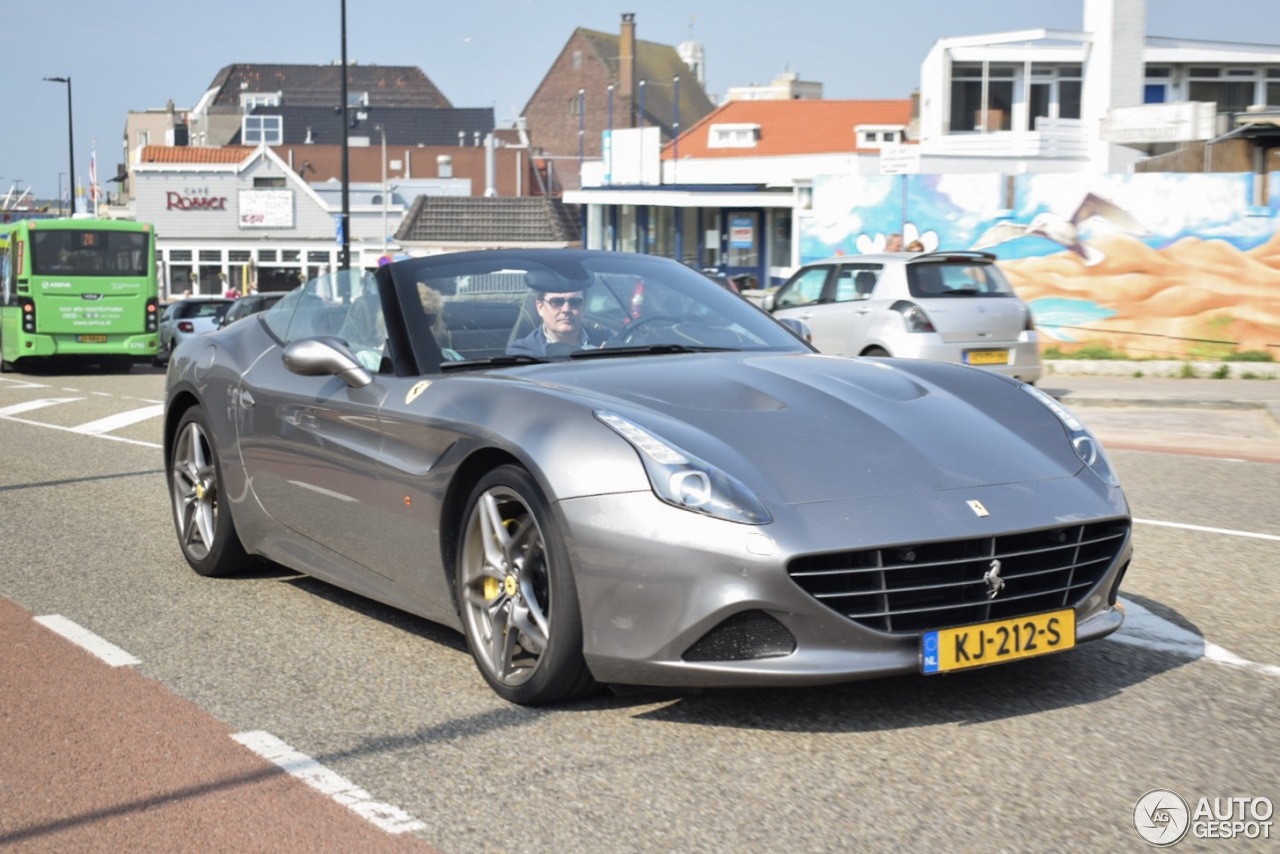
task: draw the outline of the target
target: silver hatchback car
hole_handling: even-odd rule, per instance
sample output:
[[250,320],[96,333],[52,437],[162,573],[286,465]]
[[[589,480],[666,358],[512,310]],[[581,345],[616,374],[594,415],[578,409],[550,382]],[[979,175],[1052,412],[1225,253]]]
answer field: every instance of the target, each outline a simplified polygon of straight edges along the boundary
[[939,251],[930,253],[887,253],[837,257],[805,265],[772,295],[770,308],[776,317],[802,320],[810,327],[814,347],[826,354],[919,358],[983,367],[1033,384],[1041,377],[1041,364],[1037,336],[1029,307],[1018,297],[988,253],[965,251]]

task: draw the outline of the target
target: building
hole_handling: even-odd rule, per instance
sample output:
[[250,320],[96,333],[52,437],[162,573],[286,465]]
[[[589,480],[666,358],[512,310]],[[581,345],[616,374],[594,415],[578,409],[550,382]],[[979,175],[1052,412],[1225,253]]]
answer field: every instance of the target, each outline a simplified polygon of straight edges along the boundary
[[[814,189],[879,202],[885,184],[871,179],[893,176],[938,175],[1115,174],[1141,171],[1144,160],[1181,158],[1182,168],[1236,169],[1256,174],[1252,204],[1266,204],[1268,171],[1278,162],[1275,141],[1280,133],[1280,46],[1232,44],[1146,36],[1144,0],[1085,0],[1082,32],[1038,30],[939,39],[922,61],[920,86],[909,114],[877,119],[870,115],[817,125],[821,101],[732,101],[664,146],[616,132],[602,135],[611,144],[598,161],[584,165],[582,188],[565,194],[566,200],[588,206],[585,245],[658,253],[758,276],[761,283],[780,281],[814,248],[832,245],[819,237],[812,240]],[[728,111],[738,104],[796,110],[792,118]],[[828,155],[773,149],[779,139],[812,146]],[[1013,207],[1013,182],[1005,181],[1005,196],[995,200],[995,209]],[[804,141],[785,132],[805,124]]]
[[813,176],[829,174],[863,174],[877,171],[885,147],[902,148],[911,118],[911,100],[849,101],[801,100],[734,100],[726,103],[661,148],[655,131],[636,129],[609,132],[606,156],[584,167],[584,188],[564,194],[566,201],[586,206],[585,244],[591,247],[667,255],[701,267],[715,267],[731,275],[748,275],[764,285],[788,275],[797,253],[794,216],[808,208]]
[[532,144],[549,165],[548,181],[554,188],[577,188],[579,160],[600,158],[602,133],[614,128],[657,128],[661,139],[669,140],[707,115],[714,107],[704,90],[702,51],[696,43],[685,42],[679,49],[637,39],[634,13],[623,13],[620,34],[614,35],[580,28],[575,29],[521,113]]

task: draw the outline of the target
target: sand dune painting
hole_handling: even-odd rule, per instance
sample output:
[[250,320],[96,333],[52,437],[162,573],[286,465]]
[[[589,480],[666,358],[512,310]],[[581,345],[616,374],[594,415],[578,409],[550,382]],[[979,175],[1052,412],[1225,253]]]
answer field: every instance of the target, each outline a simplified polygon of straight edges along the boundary
[[1278,232],[1267,242],[1251,250],[1241,250],[1225,240],[1186,237],[1157,250],[1123,233],[1099,236],[1089,242],[1105,257],[1092,266],[1068,250],[1044,256],[1000,262],[1001,267],[1019,295],[1031,305],[1045,346],[1057,345],[1066,351],[1088,343],[1102,344],[1132,355],[1168,358],[1213,357],[1246,350],[1267,351],[1280,358],[1280,236]]
[[1030,304],[1043,345],[1068,351],[1099,344],[1135,357],[1214,358],[1241,351],[1263,351],[1280,358],[1280,173],[1269,176],[1272,190],[1266,206],[1251,204],[1260,177],[1248,174],[1159,174],[1085,175],[1056,173],[1024,175],[928,175],[872,176],[815,181],[813,216],[798,220],[803,260],[857,252],[883,234],[908,229],[937,232],[941,249],[979,249],[993,253],[1018,293]]

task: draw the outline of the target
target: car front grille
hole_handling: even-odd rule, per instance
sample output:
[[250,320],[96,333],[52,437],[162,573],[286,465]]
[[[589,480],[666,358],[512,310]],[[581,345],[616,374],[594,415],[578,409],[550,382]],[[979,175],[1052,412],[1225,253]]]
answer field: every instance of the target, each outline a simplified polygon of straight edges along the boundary
[[787,567],[792,579],[821,603],[866,628],[902,635],[1077,606],[1104,576],[1127,541],[1130,525],[1127,518],[974,539],[900,545],[865,550],[796,557]]

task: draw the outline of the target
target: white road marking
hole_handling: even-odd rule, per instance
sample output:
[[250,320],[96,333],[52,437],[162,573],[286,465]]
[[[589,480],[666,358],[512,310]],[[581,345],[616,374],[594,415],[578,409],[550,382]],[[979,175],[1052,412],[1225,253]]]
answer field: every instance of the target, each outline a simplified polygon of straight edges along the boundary
[[88,435],[92,437],[157,449],[163,448],[162,444],[116,436],[109,434],[83,433],[76,428],[67,427],[0,414],[0,418],[18,423],[82,435]]
[[6,389],[25,389],[48,388],[48,385],[33,382],[26,380],[15,379],[4,377],[0,377],[0,383],[3,383]]
[[232,735],[233,739],[310,786],[352,810],[386,832],[394,834],[426,829],[426,824],[398,807],[373,800],[371,795],[350,781],[307,756],[295,750],[283,741],[265,731],[250,731]]
[[1280,535],[1276,535],[1220,528],[1135,518],[1131,521],[1136,523],[1175,528],[1200,532],[1220,534],[1273,541],[1280,541]]
[[71,428],[73,432],[89,434],[98,434],[107,433],[119,428],[128,426],[157,417],[163,414],[164,408],[163,404],[158,404],[115,414]]
[[76,402],[84,398],[52,398],[31,400],[1,408],[0,409],[0,416],[5,418],[43,408],[69,402]]
[[112,666],[136,665],[142,662],[129,653],[62,615],[56,614],[36,617],[35,621],[79,646]]
[[1109,636],[1109,640],[1194,659],[1204,658],[1212,663],[1240,668],[1269,676],[1280,677],[1280,666],[1270,665],[1249,661],[1226,649],[1206,641],[1203,637],[1158,616],[1148,609],[1124,598],[1125,620],[1120,630]]

